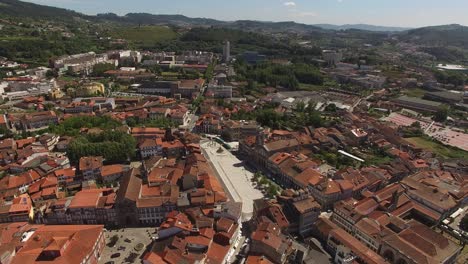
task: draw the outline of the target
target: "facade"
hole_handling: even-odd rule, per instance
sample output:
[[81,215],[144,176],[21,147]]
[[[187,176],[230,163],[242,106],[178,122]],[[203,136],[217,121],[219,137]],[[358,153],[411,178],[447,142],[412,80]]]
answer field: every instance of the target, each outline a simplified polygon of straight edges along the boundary
[[75,96],[79,97],[90,96],[100,95],[104,95],[105,89],[104,84],[96,82],[92,82],[90,83],[86,83],[81,85],[80,87],[76,88],[74,92]]
[[[136,169],[132,169],[126,173],[122,179],[120,190],[117,194],[116,203],[117,219],[120,225],[131,226],[144,225],[142,226],[154,225],[162,223],[168,214],[172,211],[176,209],[177,199],[179,196],[178,187],[169,185],[159,186],[151,186],[143,183],[140,174]],[[161,190],[158,194],[157,190]]]
[[341,52],[336,51],[332,50],[323,50],[322,53],[323,58],[325,61],[329,66],[333,66],[340,62],[341,62],[343,56]]
[[60,199],[51,203],[45,208],[39,212],[38,221],[45,224],[62,224],[89,225],[102,224],[108,226],[118,226],[117,217],[114,205],[115,204],[116,194],[113,189],[109,188],[105,189],[88,189],[77,192],[72,198]]
[[155,139],[146,139],[139,145],[139,149],[141,158],[146,159],[150,157],[157,156],[163,156],[162,140],[161,138],[157,138]]
[[231,46],[230,41],[225,41],[223,48],[223,61],[227,63],[228,62],[230,61],[231,57]]
[[233,88],[232,86],[216,85],[210,85],[207,87],[206,94],[208,97],[219,98],[223,98],[221,99],[228,98],[228,99],[232,98],[232,92]]
[[102,167],[101,174],[101,178],[102,182],[107,184],[112,183],[117,183],[119,179],[123,176],[124,172],[124,166],[119,164],[115,164],[117,165],[107,165]]
[[405,96],[402,96],[392,101],[395,105],[399,107],[406,108],[417,111],[430,112],[434,113],[437,112],[442,104],[437,102],[431,101],[426,100],[418,98]]
[[58,123],[58,118],[54,111],[46,111],[44,112],[40,112],[30,113],[26,114],[20,118],[20,124],[22,129],[27,131],[47,128],[51,125],[59,124]]
[[178,88],[178,83],[174,82],[166,81],[159,81],[155,82],[146,82],[141,84],[137,89],[138,93],[145,94],[159,95],[171,97],[170,96],[174,93],[172,92]]

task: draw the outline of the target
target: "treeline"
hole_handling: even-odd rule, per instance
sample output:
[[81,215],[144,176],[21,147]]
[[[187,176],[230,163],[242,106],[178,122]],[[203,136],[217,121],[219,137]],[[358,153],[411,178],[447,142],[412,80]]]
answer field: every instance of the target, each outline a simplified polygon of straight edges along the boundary
[[466,83],[468,79],[466,74],[461,72],[452,71],[448,71],[434,70],[434,75],[438,82],[445,84],[451,84],[456,86],[460,86],[465,84]]
[[13,60],[24,61],[32,61],[42,63],[48,62],[50,58],[56,57],[68,54],[74,54],[92,51],[97,51],[98,49],[95,43],[91,39],[81,37],[79,38],[50,40],[46,38],[43,39],[39,38],[20,38],[13,40],[0,41],[0,56],[9,58]]
[[235,120],[256,120],[260,125],[274,129],[291,129],[296,130],[301,129],[307,126],[319,127],[328,126],[327,122],[322,118],[319,112],[315,110],[315,105],[313,104],[306,105],[303,103],[299,103],[291,114],[285,114],[275,111],[279,104],[269,104],[253,111],[240,110],[232,115],[231,118]]
[[299,89],[299,83],[318,85],[322,85],[324,81],[324,78],[317,67],[310,65],[301,63],[289,65],[284,65],[268,63],[257,65],[248,65],[240,60],[236,64],[236,71],[240,79],[243,79],[249,81],[255,81],[272,87],[280,86],[294,90]]
[[124,132],[108,130],[98,134],[88,134],[75,138],[70,144],[67,153],[71,162],[76,164],[82,156],[103,156],[107,162],[116,163],[122,163],[128,161],[134,157],[135,157],[136,141],[132,136]]
[[290,44],[288,39],[278,39],[267,35],[239,30],[217,27],[209,28],[194,28],[184,34],[179,38],[175,40],[162,42],[158,44],[153,48],[156,50],[163,50],[180,52],[186,50],[201,50],[222,53],[224,41],[230,41],[233,55],[239,54],[245,51],[257,51],[266,55],[275,57],[302,58],[312,56],[318,56],[322,53],[320,48],[308,48],[297,45]]
[[49,128],[49,132],[62,136],[69,136],[76,137],[80,135],[80,129],[85,128],[99,128],[105,130],[111,130],[116,128],[122,125],[120,122],[106,116],[83,116],[79,117],[72,117],[65,120],[58,125],[51,125]]

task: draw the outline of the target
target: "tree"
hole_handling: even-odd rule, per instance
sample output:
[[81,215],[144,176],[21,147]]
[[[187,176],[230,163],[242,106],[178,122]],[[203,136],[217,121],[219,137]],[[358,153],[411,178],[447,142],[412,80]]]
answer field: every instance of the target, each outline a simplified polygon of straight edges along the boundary
[[46,73],[46,77],[49,79],[56,78],[58,77],[58,72],[53,70],[48,70]]
[[101,76],[106,72],[110,70],[115,70],[116,68],[114,64],[106,63],[100,63],[93,66],[93,75],[97,76]]
[[412,123],[411,126],[412,128],[416,128],[421,129],[421,123],[417,121],[416,121]]
[[247,85],[247,89],[251,91],[254,90],[258,89],[257,88],[257,82],[253,80],[250,80],[249,78]]
[[466,214],[462,219],[459,226],[460,226],[460,230],[461,229],[464,231],[468,232],[468,214]]
[[269,197],[274,198],[278,193],[278,187],[276,185],[272,184],[270,184],[267,191]]
[[116,246],[115,245],[119,239],[119,236],[118,235],[114,235],[110,238],[110,242],[108,244],[109,248],[110,247]]
[[449,110],[447,106],[442,105],[442,106],[439,107],[438,111],[434,114],[433,119],[434,121],[439,122],[445,122],[447,120],[448,116],[448,114]]
[[335,112],[337,111],[337,107],[336,104],[332,103],[326,106],[325,111],[330,112]]

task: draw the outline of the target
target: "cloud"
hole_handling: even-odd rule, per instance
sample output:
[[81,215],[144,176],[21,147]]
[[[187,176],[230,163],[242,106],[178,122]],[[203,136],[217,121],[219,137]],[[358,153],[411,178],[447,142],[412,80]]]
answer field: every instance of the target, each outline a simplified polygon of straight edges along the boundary
[[287,7],[296,7],[296,3],[291,1],[289,2],[284,2],[283,5]]
[[317,17],[318,15],[318,13],[314,12],[298,12],[297,15],[299,17]]

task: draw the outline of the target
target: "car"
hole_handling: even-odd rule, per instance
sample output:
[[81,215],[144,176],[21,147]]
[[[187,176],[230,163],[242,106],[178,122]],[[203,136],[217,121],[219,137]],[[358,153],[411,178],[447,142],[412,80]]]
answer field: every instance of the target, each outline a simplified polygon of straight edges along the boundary
[[113,254],[112,253],[111,258],[116,258],[120,257],[121,253],[117,253],[119,252]]
[[126,247],[122,246],[121,246],[117,249],[120,251],[122,251],[126,249]]
[[109,261],[104,264],[115,264],[115,262],[113,261]]

